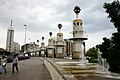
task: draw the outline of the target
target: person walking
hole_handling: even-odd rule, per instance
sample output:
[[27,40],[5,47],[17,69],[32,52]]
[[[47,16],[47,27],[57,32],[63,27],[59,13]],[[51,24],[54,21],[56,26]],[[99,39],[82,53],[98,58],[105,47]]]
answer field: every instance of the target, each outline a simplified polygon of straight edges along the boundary
[[16,68],[16,71],[19,72],[18,67],[18,57],[17,59],[18,54],[15,54],[13,57],[13,62],[12,69],[12,73],[14,73],[14,68]]
[[7,60],[5,56],[3,55],[1,60],[2,66],[3,69],[5,73],[7,73],[6,68]]
[[0,59],[0,73],[1,75],[3,70],[2,66],[1,57]]

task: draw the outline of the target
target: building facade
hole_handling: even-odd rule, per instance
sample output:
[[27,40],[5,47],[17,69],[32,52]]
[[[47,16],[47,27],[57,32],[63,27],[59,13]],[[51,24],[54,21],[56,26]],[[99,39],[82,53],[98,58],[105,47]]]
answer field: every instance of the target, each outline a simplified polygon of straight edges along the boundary
[[7,33],[6,48],[6,50],[10,52],[12,52],[12,47],[14,39],[14,30],[12,26],[12,20],[11,22],[11,26],[8,28]]
[[20,51],[20,44],[16,42],[13,42],[12,45],[12,52],[17,53],[21,52]]
[[64,39],[65,43],[65,56],[70,56],[71,55],[72,57],[72,42],[68,39]]
[[26,44],[25,44],[21,46],[21,52],[26,53],[28,53],[32,56],[40,56],[40,52],[39,54],[40,50],[39,44],[34,43],[36,42],[31,42]]

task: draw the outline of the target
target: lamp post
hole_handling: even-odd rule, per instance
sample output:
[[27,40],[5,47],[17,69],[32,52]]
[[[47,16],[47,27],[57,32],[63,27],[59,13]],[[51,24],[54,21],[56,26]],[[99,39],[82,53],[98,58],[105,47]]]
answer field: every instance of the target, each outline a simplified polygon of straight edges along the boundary
[[27,25],[24,24],[25,28],[25,39],[24,46],[25,44],[24,49],[24,53],[26,53],[26,35],[27,29]]

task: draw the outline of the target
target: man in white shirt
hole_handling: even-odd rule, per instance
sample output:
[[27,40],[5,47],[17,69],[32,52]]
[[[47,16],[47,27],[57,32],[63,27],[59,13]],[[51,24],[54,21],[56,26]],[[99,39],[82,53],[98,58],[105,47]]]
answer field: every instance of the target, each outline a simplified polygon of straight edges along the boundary
[[19,71],[18,68],[18,60],[17,56],[19,55],[15,54],[13,57],[13,62],[12,69],[12,73],[14,73],[14,68],[15,66],[17,73]]

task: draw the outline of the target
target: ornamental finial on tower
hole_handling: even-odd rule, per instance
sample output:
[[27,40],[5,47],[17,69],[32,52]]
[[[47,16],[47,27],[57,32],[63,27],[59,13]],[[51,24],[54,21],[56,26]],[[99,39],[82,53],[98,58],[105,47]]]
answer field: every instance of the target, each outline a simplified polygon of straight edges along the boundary
[[60,29],[62,28],[62,24],[58,24],[59,32],[60,34]]
[[50,38],[52,36],[52,32],[49,32]]
[[42,37],[42,42],[44,39],[44,37]]
[[75,6],[73,11],[76,13],[76,20],[78,18],[78,14],[79,14],[81,10],[79,6]]

